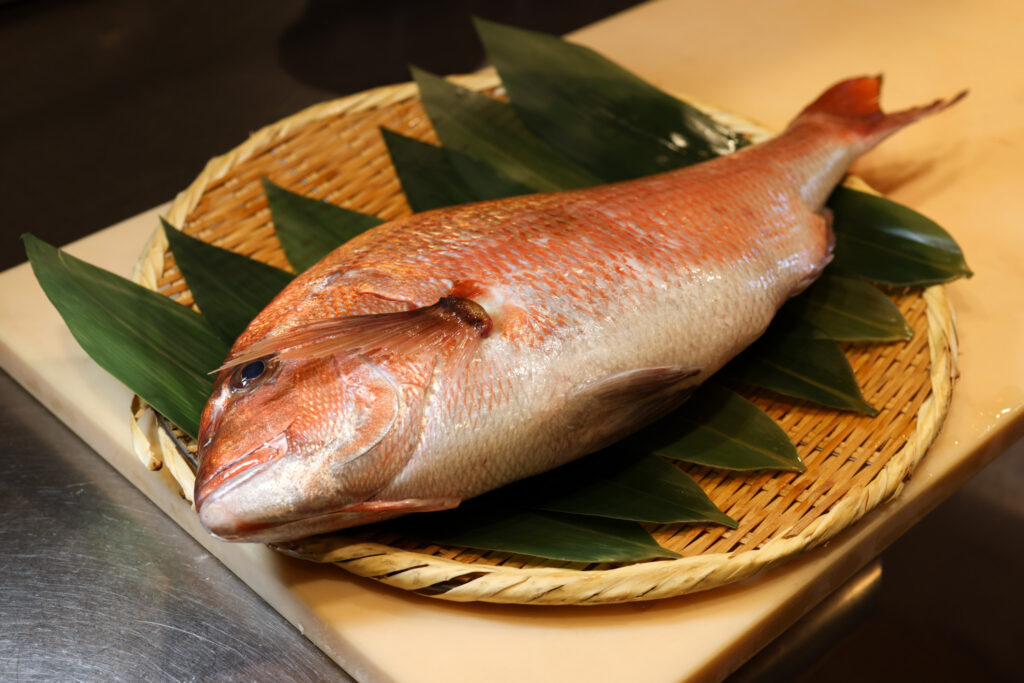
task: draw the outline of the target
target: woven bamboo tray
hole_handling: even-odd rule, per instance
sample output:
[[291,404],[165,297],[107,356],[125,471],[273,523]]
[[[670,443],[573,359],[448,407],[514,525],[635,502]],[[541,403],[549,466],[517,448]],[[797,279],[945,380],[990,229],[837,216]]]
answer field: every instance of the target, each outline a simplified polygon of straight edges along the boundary
[[[850,346],[846,350],[867,400],[881,411],[876,418],[830,410],[759,391],[745,393],[789,432],[808,468],[804,473],[733,473],[682,464],[720,508],[739,522],[737,530],[702,524],[649,525],[660,544],[683,555],[681,559],[625,565],[584,565],[426,544],[362,529],[278,546],[283,552],[337,566],[398,588],[449,600],[533,604],[596,604],[656,599],[709,589],[739,580],[824,542],[897,493],[934,439],[947,412],[955,372],[956,340],[953,312],[941,286],[919,291],[899,291],[892,296],[916,333],[907,343]],[[292,190],[390,220],[410,213],[378,130],[381,125],[429,142],[437,142],[412,83],[373,90],[318,105],[260,130],[241,146],[211,161],[192,185],[177,197],[167,215],[168,221],[191,235],[282,268],[289,268],[274,233],[260,181],[262,175]],[[189,500],[194,480],[168,430],[143,429],[148,408],[136,398],[131,421],[137,453],[151,469],[167,465]],[[135,268],[136,281],[188,305],[193,302],[159,229]],[[759,140],[769,133],[739,118],[705,107],[713,116]],[[500,83],[492,73],[454,79],[472,89],[500,93]]]

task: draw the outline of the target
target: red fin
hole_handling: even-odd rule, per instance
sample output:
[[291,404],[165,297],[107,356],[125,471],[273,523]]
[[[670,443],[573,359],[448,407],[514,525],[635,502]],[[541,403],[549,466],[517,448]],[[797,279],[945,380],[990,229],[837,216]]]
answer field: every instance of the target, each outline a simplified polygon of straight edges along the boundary
[[444,297],[434,305],[402,312],[344,317],[312,323],[257,342],[229,358],[218,371],[270,356],[286,360],[312,358],[336,354],[351,354],[372,355],[378,353],[417,354],[439,352],[455,355],[472,348],[475,342],[486,337],[491,329],[491,321],[485,310],[473,301],[457,297]]
[[827,90],[798,116],[796,120],[823,115],[842,120],[846,125],[858,130],[874,144],[898,129],[927,115],[940,111],[956,103],[967,95],[965,90],[949,100],[937,100],[927,105],[887,114],[882,112],[879,103],[879,96],[882,80],[881,76],[852,78],[838,83]]

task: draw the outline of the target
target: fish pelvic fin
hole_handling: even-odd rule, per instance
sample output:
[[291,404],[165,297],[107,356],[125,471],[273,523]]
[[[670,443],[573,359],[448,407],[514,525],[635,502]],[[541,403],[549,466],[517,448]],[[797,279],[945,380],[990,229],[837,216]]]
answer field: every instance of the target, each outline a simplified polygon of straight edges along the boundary
[[347,506],[338,511],[345,513],[361,513],[370,515],[394,512],[406,513],[419,512],[433,512],[454,509],[462,502],[462,498],[450,497],[448,498],[418,499],[413,498],[397,500],[369,500]]
[[653,422],[677,407],[689,397],[698,382],[699,369],[676,366],[658,366],[641,368],[617,373],[589,383],[573,392],[569,399],[570,408],[563,430],[571,448],[585,445],[588,451],[597,450],[642,427]]
[[491,319],[483,307],[469,299],[448,295],[432,305],[406,311],[345,317],[313,322],[259,341],[230,356],[217,371],[221,371],[263,358],[272,357],[283,360],[309,359],[337,354],[369,357],[390,354],[418,357],[425,355],[438,355],[460,360],[474,349],[479,342],[490,334],[492,327]]
[[864,140],[864,150],[873,147],[886,137],[908,124],[926,116],[944,110],[964,98],[967,93],[965,89],[950,99],[937,99],[929,104],[886,114],[880,109],[879,98],[882,81],[881,75],[850,78],[833,85],[800,113],[791,126],[808,119],[825,117],[835,120],[845,128],[855,130]]

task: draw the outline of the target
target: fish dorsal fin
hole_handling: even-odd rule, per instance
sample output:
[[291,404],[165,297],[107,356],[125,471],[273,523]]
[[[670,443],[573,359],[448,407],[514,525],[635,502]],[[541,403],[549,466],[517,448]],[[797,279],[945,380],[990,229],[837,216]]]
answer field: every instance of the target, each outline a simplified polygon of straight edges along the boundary
[[472,300],[458,297],[443,297],[436,304],[407,311],[344,317],[310,323],[259,341],[230,356],[218,371],[270,356],[285,360],[306,359],[338,354],[370,356],[385,353],[419,356],[423,354],[443,354],[447,356],[457,356],[470,350],[491,332],[491,320],[484,308]]
[[587,384],[573,392],[568,399],[573,408],[569,412],[569,422],[567,432],[574,443],[594,444],[587,450],[595,450],[663,416],[685,401],[697,384],[694,379],[701,373],[699,369],[676,366],[658,366],[641,368],[613,374]]

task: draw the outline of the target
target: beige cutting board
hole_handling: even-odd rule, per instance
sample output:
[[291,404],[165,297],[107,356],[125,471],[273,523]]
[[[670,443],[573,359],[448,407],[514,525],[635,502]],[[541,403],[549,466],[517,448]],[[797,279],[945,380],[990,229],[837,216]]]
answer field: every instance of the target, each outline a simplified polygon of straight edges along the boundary
[[[884,71],[888,77],[885,105],[900,108],[971,87],[971,97],[952,111],[903,133],[864,161],[858,170],[869,182],[939,221],[958,237],[977,276],[949,287],[961,328],[961,371],[945,429],[903,493],[822,549],[744,583],[698,595],[635,605],[559,608],[451,604],[406,594],[352,577],[334,568],[302,563],[257,546],[229,545],[211,539],[201,530],[189,508],[160,477],[144,469],[132,453],[127,418],[130,393],[91,362],[78,347],[24,265],[0,274],[0,364],[124,475],[348,671],[361,680],[431,681],[474,680],[505,681],[546,680],[635,681],[716,680],[732,671],[956,489],[1024,431],[1024,306],[1017,291],[1024,282],[1022,211],[1024,116],[1024,40],[1024,3],[836,2],[705,2],[682,0],[648,4],[579,32],[578,38],[666,89],[687,93],[777,128],[827,84],[851,74]],[[156,224],[160,207],[71,245],[71,253],[126,276]]]

